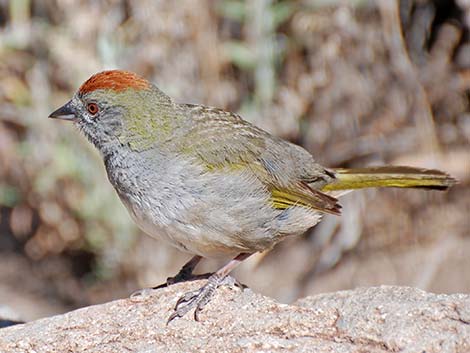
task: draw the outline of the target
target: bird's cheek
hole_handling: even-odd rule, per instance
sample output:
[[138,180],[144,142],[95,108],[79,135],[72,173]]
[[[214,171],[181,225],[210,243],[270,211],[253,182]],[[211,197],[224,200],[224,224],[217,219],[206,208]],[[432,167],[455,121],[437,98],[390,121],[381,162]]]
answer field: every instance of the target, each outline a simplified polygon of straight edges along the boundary
[[116,136],[121,134],[122,130],[122,124],[119,118],[114,117],[102,122],[103,123],[104,131],[110,136]]
[[79,127],[88,129],[92,127],[93,124],[94,126],[94,121],[90,119],[90,118],[85,115],[82,115],[80,119],[77,119],[76,123]]

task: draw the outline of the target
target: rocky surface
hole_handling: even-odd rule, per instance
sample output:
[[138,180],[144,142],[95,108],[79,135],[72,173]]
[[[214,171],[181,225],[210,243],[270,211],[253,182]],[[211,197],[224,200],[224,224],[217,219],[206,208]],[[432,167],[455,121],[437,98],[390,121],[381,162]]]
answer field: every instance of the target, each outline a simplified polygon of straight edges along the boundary
[[281,304],[247,289],[243,291],[221,287],[214,298],[200,315],[201,321],[196,323],[190,315],[166,325],[166,321],[177,298],[184,292],[200,286],[202,281],[175,285],[168,288],[156,291],[148,291],[136,298],[118,300],[104,304],[83,308],[69,313],[6,328],[0,330],[0,352],[214,352],[455,352],[470,352],[470,294],[438,295],[411,288],[382,286],[330,293],[304,298],[291,305]]

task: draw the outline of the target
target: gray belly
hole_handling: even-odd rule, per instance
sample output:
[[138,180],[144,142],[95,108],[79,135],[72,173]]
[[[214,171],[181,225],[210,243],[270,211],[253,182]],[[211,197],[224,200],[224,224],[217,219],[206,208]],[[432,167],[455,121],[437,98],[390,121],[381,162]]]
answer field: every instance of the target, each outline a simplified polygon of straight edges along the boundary
[[152,172],[142,169],[132,177],[128,174],[115,173],[110,179],[133,219],[142,231],[153,237],[161,239],[186,252],[212,258],[234,256],[242,252],[257,252],[271,247],[286,235],[301,233],[318,222],[320,218],[319,214],[302,207],[295,207],[285,210],[277,210],[272,207],[269,199],[270,195],[259,180],[251,174],[240,172],[211,172],[207,174],[191,165],[180,163],[171,163],[159,172]]

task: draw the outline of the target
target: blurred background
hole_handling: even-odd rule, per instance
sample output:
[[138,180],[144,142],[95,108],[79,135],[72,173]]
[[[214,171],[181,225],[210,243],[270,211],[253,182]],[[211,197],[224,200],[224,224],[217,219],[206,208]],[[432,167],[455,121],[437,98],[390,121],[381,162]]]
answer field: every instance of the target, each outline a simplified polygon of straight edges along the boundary
[[[322,223],[303,236],[288,239],[269,252],[252,257],[235,272],[237,277],[254,290],[287,303],[305,295],[371,285],[392,284],[412,286],[439,293],[470,292],[470,0],[389,0],[363,1],[305,0],[294,1],[186,0],[172,1],[88,0],[0,0],[0,316],[28,320],[126,296],[139,288],[157,285],[176,273],[189,256],[139,233],[109,184],[99,155],[70,123],[47,120],[48,113],[66,102],[83,81],[99,70],[117,68],[134,71],[151,80],[177,101],[206,104],[231,110],[272,133],[304,146],[325,166],[346,167],[386,164],[399,164],[444,169],[461,181],[447,193],[415,190],[370,190],[357,192],[342,199],[343,217],[326,216]],[[198,271],[214,271],[220,264],[208,261]]]

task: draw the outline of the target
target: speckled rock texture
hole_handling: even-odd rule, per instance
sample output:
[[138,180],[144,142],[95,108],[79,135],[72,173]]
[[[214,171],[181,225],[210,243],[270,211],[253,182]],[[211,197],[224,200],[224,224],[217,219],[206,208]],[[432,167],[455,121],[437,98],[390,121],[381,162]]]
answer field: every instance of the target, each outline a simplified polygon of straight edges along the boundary
[[304,298],[291,305],[281,304],[247,289],[241,290],[222,287],[200,315],[201,321],[196,323],[190,315],[166,325],[166,321],[177,298],[184,292],[200,286],[202,281],[174,285],[168,288],[154,291],[148,291],[136,298],[119,300],[104,304],[84,308],[61,315],[6,328],[0,330],[0,352],[147,352],[356,352],[459,352],[463,353],[470,352],[470,294],[438,295],[411,288],[383,286],[331,293]]

